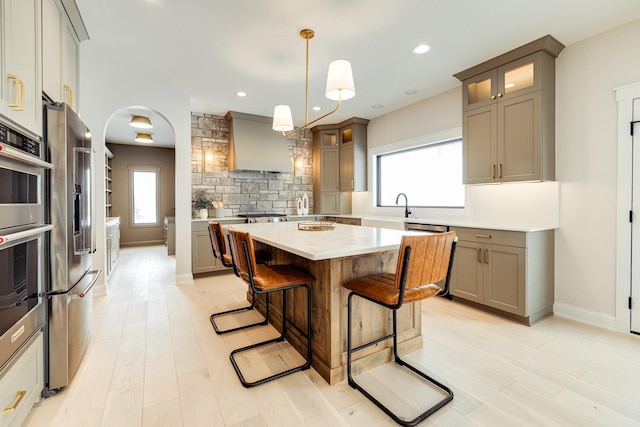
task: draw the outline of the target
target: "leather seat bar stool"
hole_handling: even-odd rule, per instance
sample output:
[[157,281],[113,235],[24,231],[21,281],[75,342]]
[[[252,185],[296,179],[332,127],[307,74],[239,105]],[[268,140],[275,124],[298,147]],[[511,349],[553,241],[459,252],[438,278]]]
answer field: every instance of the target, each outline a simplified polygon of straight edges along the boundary
[[[236,255],[236,264],[241,278],[250,285],[254,294],[267,294],[282,290],[282,331],[279,337],[254,344],[234,350],[230,353],[230,360],[243,386],[248,387],[256,386],[292,373],[308,369],[311,362],[311,292],[309,284],[315,281],[315,278],[302,269],[292,265],[257,265],[253,241],[249,233],[234,230],[229,226],[230,246]],[[306,361],[300,365],[252,382],[246,380],[235,359],[238,354],[260,347],[266,346],[270,344],[284,341],[288,325],[294,327],[307,341]],[[306,292],[306,331],[301,330],[287,318],[287,291],[297,288],[304,288]]]
[[[235,275],[240,277],[234,261],[234,257],[231,249],[227,252],[222,229],[221,224],[217,222],[209,222],[209,233],[214,257],[219,260],[226,267],[233,268]],[[265,325],[268,323],[268,312],[264,320],[249,324],[227,329],[220,329],[215,320],[218,317],[226,316],[235,313],[253,310],[255,308],[256,294],[252,292],[252,297],[251,304],[248,306],[216,313],[210,315],[210,321],[216,333],[221,334],[232,332],[256,326]],[[256,252],[256,263],[261,264],[265,264],[271,260],[271,255],[265,251],[260,250]],[[266,305],[268,310],[269,304],[267,295],[267,300]]]
[[[397,349],[397,311],[403,304],[416,302],[437,295],[447,295],[457,239],[454,231],[440,234],[406,235],[402,237],[395,274],[380,274],[356,279],[346,283],[344,287],[350,290],[348,298],[347,374],[349,385],[359,391],[400,425],[407,426],[415,426],[441,408],[453,399],[453,392],[449,388],[399,357]],[[352,359],[353,353],[391,338],[393,339],[393,354],[395,363],[408,369],[442,390],[444,397],[414,419],[408,420],[394,413],[360,385],[356,383],[352,375]],[[352,303],[354,295],[392,310],[392,333],[354,348],[352,346]],[[434,283],[445,280],[443,289]]]

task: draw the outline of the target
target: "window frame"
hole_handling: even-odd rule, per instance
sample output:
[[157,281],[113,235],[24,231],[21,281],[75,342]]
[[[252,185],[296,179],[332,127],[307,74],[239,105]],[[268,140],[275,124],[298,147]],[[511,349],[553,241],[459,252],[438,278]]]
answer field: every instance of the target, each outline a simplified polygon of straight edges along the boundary
[[[162,224],[159,215],[161,202],[160,197],[159,185],[160,181],[161,168],[156,166],[136,165],[128,165],[129,175],[129,197],[130,203],[129,222],[131,228],[145,228],[158,227]],[[156,180],[155,190],[156,194],[156,223],[147,223],[141,224],[135,223],[134,180],[134,176],[135,172],[154,172]]]
[[[437,141],[427,137],[414,139],[415,143],[401,148],[382,150],[372,155],[372,160],[375,166],[375,208],[384,208],[395,207],[398,205],[392,204],[382,204],[381,200],[382,196],[382,170],[380,162],[384,156],[406,152],[415,151],[455,142],[462,144],[462,137],[459,135],[438,140]],[[465,209],[466,205],[466,191],[464,191],[462,205],[457,206],[445,205],[424,205],[410,204],[414,208],[437,209]],[[461,185],[465,187],[463,182],[461,176]],[[426,140],[431,139],[430,141]]]

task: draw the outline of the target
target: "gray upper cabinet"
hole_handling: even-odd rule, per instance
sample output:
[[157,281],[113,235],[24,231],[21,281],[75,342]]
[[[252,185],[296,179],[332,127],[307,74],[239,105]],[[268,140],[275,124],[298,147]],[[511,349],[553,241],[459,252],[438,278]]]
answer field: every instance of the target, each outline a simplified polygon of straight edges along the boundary
[[340,191],[367,191],[367,164],[366,160],[367,140],[367,126],[368,120],[355,118],[348,121],[340,129]]
[[463,183],[469,184],[545,180],[555,180],[555,59],[564,46],[549,35],[456,75],[462,81],[463,111],[462,123],[463,131]]
[[313,133],[313,177],[314,213],[327,215],[346,214],[351,212],[351,191],[367,191],[367,163],[366,159],[367,139],[367,125],[369,120],[358,118],[353,118],[334,125],[319,125],[311,129]]

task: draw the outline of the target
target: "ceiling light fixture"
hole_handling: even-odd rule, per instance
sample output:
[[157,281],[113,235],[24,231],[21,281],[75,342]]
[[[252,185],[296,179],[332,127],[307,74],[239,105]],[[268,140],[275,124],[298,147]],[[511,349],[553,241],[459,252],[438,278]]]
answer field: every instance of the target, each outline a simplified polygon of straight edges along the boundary
[[135,142],[144,143],[152,143],[154,142],[152,137],[151,134],[145,133],[137,133],[135,138],[134,139]]
[[290,107],[287,105],[278,105],[274,107],[273,124],[273,130],[280,131],[284,136],[288,136],[302,129],[307,128],[313,124],[337,111],[340,106],[342,101],[350,99],[355,96],[355,89],[350,62],[345,60],[336,60],[330,63],[329,68],[326,87],[325,96],[329,99],[337,101],[336,107],[328,113],[310,122],[308,116],[309,106],[308,108],[309,58],[309,39],[313,38],[315,34],[313,30],[309,29],[304,29],[300,31],[300,36],[306,40],[306,60],[305,89],[305,121],[304,125],[298,128],[294,128]]
[[153,128],[153,126],[149,118],[143,116],[139,116],[135,115],[136,116],[133,116],[130,122],[130,126],[140,129],[149,129]]
[[239,91],[235,92],[235,95],[239,97],[246,97],[247,95],[247,93],[242,91]]
[[431,49],[431,46],[426,44],[420,44],[412,49],[412,52],[415,54],[423,54],[427,52]]

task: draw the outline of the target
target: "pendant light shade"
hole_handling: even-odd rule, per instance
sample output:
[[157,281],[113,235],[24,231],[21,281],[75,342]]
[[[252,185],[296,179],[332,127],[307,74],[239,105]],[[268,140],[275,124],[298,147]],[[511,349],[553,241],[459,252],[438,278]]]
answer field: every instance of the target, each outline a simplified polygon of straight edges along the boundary
[[130,126],[140,129],[149,129],[153,128],[153,126],[149,118],[142,116],[133,116],[130,122]]
[[135,138],[134,139],[135,142],[144,143],[153,143],[153,139],[151,135],[147,133],[137,133]]
[[326,89],[326,98],[333,100],[347,100],[353,98],[355,95],[355,89],[352,71],[350,62],[346,60],[334,60],[329,66]]
[[274,109],[272,129],[278,131],[282,132],[286,132],[290,131],[294,129],[291,111],[290,107],[287,105],[277,105]]

